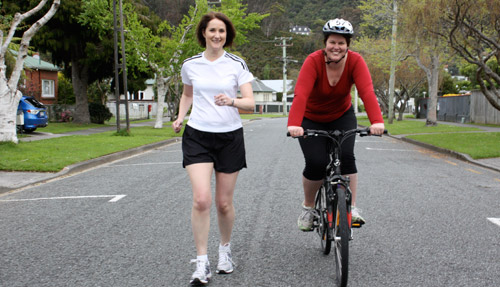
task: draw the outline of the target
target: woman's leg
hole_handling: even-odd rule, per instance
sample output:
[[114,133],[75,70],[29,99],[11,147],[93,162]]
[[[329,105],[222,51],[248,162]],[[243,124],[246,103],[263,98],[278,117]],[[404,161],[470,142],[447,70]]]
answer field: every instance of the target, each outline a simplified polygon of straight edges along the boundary
[[219,229],[220,233],[220,244],[225,245],[230,242],[233,227],[235,218],[235,211],[233,203],[233,198],[237,177],[240,172],[228,173],[216,172],[216,191],[215,195]]
[[358,178],[357,173],[353,173],[355,174],[348,174],[343,176],[349,176],[350,180],[350,184],[349,185],[351,192],[352,196],[351,197],[351,206],[356,206],[356,195]]
[[193,202],[191,218],[192,228],[195,244],[197,251],[197,255],[206,255],[207,251],[208,237],[210,225],[210,209],[212,201],[211,188],[211,178],[213,170],[213,163],[199,163],[185,166],[191,181],[193,194]]
[[310,180],[308,179],[303,176],[303,180],[304,198],[304,206],[309,207],[314,207],[315,205],[315,198],[317,190],[319,189],[323,182],[323,180]]

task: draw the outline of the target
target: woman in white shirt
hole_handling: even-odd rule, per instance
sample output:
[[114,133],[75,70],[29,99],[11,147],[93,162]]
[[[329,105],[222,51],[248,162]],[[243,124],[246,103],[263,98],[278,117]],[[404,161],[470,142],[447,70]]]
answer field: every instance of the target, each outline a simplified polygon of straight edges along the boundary
[[[210,220],[210,208],[212,203],[211,178],[215,169],[215,197],[220,235],[219,258],[216,273],[227,274],[233,272],[234,264],[231,257],[230,242],[235,215],[233,196],[239,170],[246,167],[246,163],[242,124],[238,109],[253,110],[255,105],[251,83],[254,79],[243,59],[225,51],[224,47],[232,45],[236,32],[233,25],[227,16],[218,12],[210,12],[202,17],[196,31],[199,44],[206,48],[203,52],[185,60],[181,70],[182,79],[184,86],[179,108],[178,119],[171,124],[176,133],[181,130],[184,119],[190,107],[192,108],[183,136],[182,144],[183,154],[183,165],[186,169],[190,178],[193,194],[193,204],[191,216],[192,228],[197,252],[196,269],[191,278],[191,285],[208,283],[212,275],[207,255],[207,248]],[[242,97],[235,98],[239,87]]]

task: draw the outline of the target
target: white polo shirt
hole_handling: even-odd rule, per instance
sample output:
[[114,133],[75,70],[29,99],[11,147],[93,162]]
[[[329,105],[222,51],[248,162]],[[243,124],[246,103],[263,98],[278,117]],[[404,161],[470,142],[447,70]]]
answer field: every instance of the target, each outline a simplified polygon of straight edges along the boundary
[[206,59],[203,52],[185,60],[181,69],[182,82],[186,85],[193,86],[193,101],[191,113],[187,124],[198,130],[217,133],[234,131],[242,127],[241,119],[237,108],[232,106],[216,106],[214,99],[215,96],[222,93],[234,99],[236,98],[238,89],[243,84],[253,81],[254,77],[248,68],[244,60],[237,56],[225,51],[221,57],[212,62]]

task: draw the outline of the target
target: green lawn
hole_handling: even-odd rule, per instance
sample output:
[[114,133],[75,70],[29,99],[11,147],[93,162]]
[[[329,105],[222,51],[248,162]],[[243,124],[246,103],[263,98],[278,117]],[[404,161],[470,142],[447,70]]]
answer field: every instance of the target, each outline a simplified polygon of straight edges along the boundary
[[108,154],[164,140],[177,136],[169,126],[159,129],[155,129],[149,127],[135,127],[131,128],[131,136],[114,136],[115,132],[106,132],[84,136],[80,135],[76,136],[68,136],[30,142],[21,142],[17,144],[8,143],[0,144],[0,170],[34,171],[41,172],[55,172],[59,171],[66,166],[79,162],[99,157]]
[[82,130],[93,128],[97,128],[105,126],[106,125],[94,124],[76,124],[68,122],[50,122],[47,127],[39,128],[38,127],[37,132],[41,132],[57,134],[69,132],[73,131]]
[[[469,127],[461,127],[453,125],[442,124],[432,127],[427,127],[423,121],[407,120],[401,121],[394,121],[393,124],[384,124],[391,135],[404,135],[408,138],[458,152],[470,155],[474,159],[488,158],[495,157],[500,157],[500,133],[482,132],[481,128]],[[357,119],[359,125],[369,126],[370,124],[366,117],[361,117]]]

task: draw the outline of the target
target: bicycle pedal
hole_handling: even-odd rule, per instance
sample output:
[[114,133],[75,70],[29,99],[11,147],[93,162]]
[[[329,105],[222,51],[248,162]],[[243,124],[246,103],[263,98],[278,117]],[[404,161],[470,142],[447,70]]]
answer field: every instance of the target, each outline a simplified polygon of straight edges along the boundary
[[363,224],[361,223],[352,223],[351,227],[354,228],[361,228]]

